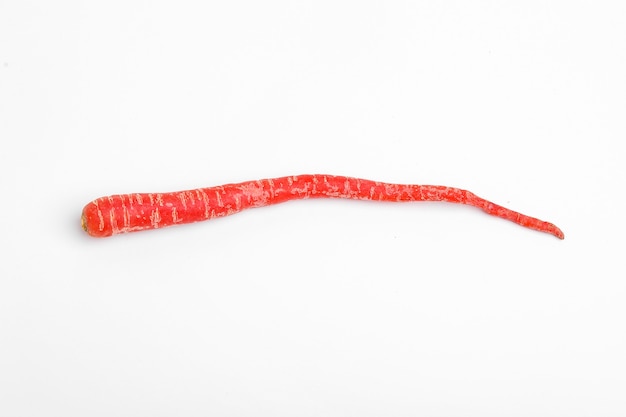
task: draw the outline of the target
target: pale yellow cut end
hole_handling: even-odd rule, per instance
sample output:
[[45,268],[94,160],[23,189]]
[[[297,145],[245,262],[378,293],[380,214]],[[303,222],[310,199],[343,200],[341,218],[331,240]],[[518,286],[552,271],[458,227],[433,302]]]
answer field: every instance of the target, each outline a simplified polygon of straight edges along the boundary
[[86,220],[84,215],[85,214],[81,215],[81,226],[85,232],[88,232],[86,222]]

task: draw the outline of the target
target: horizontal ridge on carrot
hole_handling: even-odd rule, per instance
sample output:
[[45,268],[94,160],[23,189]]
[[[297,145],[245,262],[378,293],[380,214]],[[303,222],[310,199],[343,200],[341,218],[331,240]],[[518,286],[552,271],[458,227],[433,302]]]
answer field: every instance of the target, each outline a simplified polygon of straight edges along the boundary
[[82,226],[89,235],[96,237],[106,237],[117,234],[197,222],[237,213],[247,208],[267,206],[293,200],[313,198],[335,198],[395,202],[428,201],[439,201],[470,205],[481,209],[491,215],[512,221],[524,227],[551,234],[560,239],[564,238],[563,232],[553,224],[510,210],[479,197],[468,191],[447,186],[399,184],[386,183],[350,177],[318,174],[314,175],[302,175],[258,180],[212,187],[165,193],[141,193],[118,195],[98,198],[85,206],[82,213]]

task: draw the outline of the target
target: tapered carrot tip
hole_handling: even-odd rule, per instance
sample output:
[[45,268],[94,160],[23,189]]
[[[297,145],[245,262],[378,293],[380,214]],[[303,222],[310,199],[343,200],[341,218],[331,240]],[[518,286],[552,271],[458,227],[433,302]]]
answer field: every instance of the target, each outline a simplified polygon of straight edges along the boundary
[[562,240],[564,239],[564,234],[561,230],[561,229],[556,226],[552,224],[550,226],[549,232],[551,233],[558,238]]
[[564,239],[564,234],[560,228],[553,224],[548,222],[536,219],[530,218],[533,221],[529,222],[523,222],[519,223],[520,225],[539,231],[551,234],[556,237],[562,240]]

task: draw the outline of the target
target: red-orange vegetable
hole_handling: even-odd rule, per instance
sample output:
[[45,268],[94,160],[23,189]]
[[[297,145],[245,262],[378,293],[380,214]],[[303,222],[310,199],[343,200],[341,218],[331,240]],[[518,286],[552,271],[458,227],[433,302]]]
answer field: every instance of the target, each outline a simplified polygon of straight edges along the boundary
[[422,201],[440,201],[465,204],[479,208],[489,214],[506,219],[525,227],[554,235],[560,239],[564,238],[563,232],[553,224],[516,212],[483,199],[466,190],[444,186],[392,184],[342,176],[322,175],[301,175],[253,181],[177,192],[115,195],[96,199],[85,206],[82,215],[82,226],[89,235],[96,237],[105,237],[121,233],[160,228],[177,224],[185,224],[233,214],[252,207],[261,207],[297,199],[318,198],[337,198],[399,202]]

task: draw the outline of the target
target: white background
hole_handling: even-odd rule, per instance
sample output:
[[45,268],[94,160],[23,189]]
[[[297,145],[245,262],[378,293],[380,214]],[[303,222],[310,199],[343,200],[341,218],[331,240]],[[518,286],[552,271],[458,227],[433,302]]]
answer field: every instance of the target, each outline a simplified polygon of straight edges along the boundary
[[[626,131],[626,5],[620,1],[263,1],[196,2],[132,1],[9,1],[0,2],[0,415],[5,416],[260,416],[626,416],[626,273],[624,254],[626,172],[623,147]],[[82,206],[96,197],[116,193],[170,191],[300,173],[349,175],[388,182],[438,184],[460,187],[524,213],[557,223],[565,232],[565,241],[489,216],[474,208],[441,203],[389,204],[346,201],[298,201],[204,223],[101,239],[89,238],[79,226]]]

